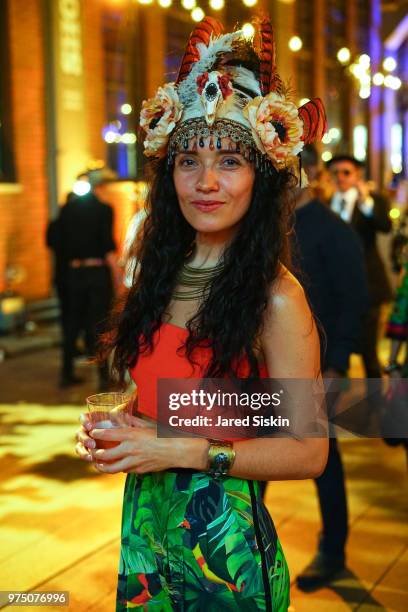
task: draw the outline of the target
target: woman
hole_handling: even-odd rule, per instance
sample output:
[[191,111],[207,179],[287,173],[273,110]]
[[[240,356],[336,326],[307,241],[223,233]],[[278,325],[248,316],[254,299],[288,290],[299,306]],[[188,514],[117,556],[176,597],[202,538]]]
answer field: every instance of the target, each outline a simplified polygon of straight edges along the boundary
[[[158,158],[150,193],[150,211],[144,226],[143,240],[136,255],[139,266],[125,305],[107,341],[106,350],[114,349],[113,366],[122,382],[128,367],[138,387],[138,412],[151,420],[132,418],[132,426],[114,430],[92,430],[85,416],[78,436],[77,453],[104,473],[128,472],[124,503],[117,611],[139,606],[151,610],[287,610],[289,603],[289,574],[275,528],[260,498],[258,481],[317,477],[325,467],[327,440],[270,438],[211,442],[204,438],[159,438],[156,434],[156,385],[158,378],[261,377],[316,379],[320,374],[318,334],[302,289],[283,264],[287,259],[287,210],[284,194],[293,183],[290,166],[304,143],[325,130],[319,100],[298,111],[286,98],[274,65],[272,31],[268,19],[259,24],[256,40],[247,41],[240,32],[222,35],[220,23],[207,17],[191,35],[176,84],[161,87],[155,98],[144,103],[140,124],[146,129],[145,154]],[[95,450],[95,439],[120,442],[113,450]]]

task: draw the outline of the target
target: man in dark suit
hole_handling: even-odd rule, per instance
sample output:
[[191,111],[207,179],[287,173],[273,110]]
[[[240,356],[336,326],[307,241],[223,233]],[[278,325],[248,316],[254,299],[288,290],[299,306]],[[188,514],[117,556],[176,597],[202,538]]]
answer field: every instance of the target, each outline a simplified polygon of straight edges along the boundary
[[[297,198],[295,233],[292,246],[295,264],[295,272],[303,285],[315,316],[323,328],[321,364],[323,376],[328,381],[342,377],[347,373],[351,353],[356,351],[361,333],[361,323],[368,306],[368,294],[363,252],[360,242],[355,232],[314,195],[313,184],[318,185],[318,155],[314,147],[308,145],[300,155],[311,186],[299,191]],[[348,530],[348,516],[343,467],[336,439],[332,434],[329,441],[329,452],[327,465],[321,476],[315,480],[318,494],[322,523],[318,552],[310,563],[297,578],[297,584],[300,589],[307,591],[318,588],[333,579],[345,566],[345,547]]]
[[377,352],[378,332],[381,304],[391,300],[392,293],[383,262],[380,256],[377,246],[377,233],[389,233],[393,227],[389,215],[389,205],[387,199],[381,195],[370,191],[369,186],[363,179],[363,173],[364,165],[352,156],[344,154],[333,157],[327,164],[337,189],[330,202],[331,209],[347,223],[351,224],[360,238],[363,247],[368,278],[370,307],[364,321],[361,343],[361,351],[367,378],[381,378],[381,369]]
[[[95,171],[87,177],[93,190],[85,195],[76,197],[63,206],[57,220],[58,244],[65,257],[67,269],[66,274],[67,309],[63,343],[63,359],[60,383],[60,387],[67,387],[81,381],[74,375],[73,364],[76,350],[75,343],[80,330],[84,329],[88,355],[94,356],[99,328],[109,313],[115,286],[118,286],[120,274],[118,270],[116,248],[113,236],[113,208],[104,201],[104,187],[107,182],[102,172]],[[109,385],[109,377],[107,363],[99,365],[99,390],[106,390]]]

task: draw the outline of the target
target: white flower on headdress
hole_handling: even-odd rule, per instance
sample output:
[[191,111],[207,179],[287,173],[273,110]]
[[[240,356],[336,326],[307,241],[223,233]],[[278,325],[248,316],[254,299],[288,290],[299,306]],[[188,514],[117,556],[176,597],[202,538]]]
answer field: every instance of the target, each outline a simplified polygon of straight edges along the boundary
[[170,134],[174,129],[182,114],[183,110],[183,106],[179,99],[178,93],[173,83],[167,83],[163,87],[159,87],[154,98],[143,101],[140,117],[140,126],[146,131],[146,138],[144,142],[145,151],[144,152],[147,157],[152,156],[163,157],[166,153],[166,149]]
[[295,104],[289,101],[283,96],[275,92],[271,92],[264,97],[259,96],[250,101],[242,111],[247,118],[255,135],[262,145],[266,153],[277,166],[281,167],[287,163],[289,159],[294,157],[303,149],[304,143],[302,139],[303,131],[303,123],[298,114],[298,110]]

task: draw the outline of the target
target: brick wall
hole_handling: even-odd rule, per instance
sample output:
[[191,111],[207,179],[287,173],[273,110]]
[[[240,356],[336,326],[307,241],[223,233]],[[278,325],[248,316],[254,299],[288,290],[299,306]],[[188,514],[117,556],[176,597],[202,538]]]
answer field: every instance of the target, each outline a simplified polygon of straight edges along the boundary
[[29,300],[44,297],[49,293],[50,279],[49,254],[44,243],[44,235],[48,217],[46,164],[46,140],[44,106],[45,93],[43,51],[40,0],[11,0],[9,5],[10,60],[11,64],[11,97],[13,113],[13,128],[17,181],[21,186],[21,193],[0,194],[0,226],[3,232],[0,236],[0,291],[5,285],[5,265],[21,266],[25,274],[23,281],[13,286]]
[[90,142],[89,149],[95,159],[105,159],[106,147],[101,134],[102,129],[106,120],[104,81],[103,48],[102,33],[102,22],[101,17],[103,6],[100,0],[86,0],[82,5],[82,18],[84,65],[86,80],[86,96],[85,100],[87,121],[89,126]]

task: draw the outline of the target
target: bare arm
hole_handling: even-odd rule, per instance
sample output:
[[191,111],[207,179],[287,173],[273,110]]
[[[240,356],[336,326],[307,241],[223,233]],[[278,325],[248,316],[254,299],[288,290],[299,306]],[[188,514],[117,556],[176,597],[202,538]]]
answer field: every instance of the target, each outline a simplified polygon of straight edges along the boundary
[[[320,353],[319,340],[315,324],[301,286],[290,273],[285,272],[277,282],[272,291],[262,336],[262,346],[270,378],[285,379],[317,379],[320,374]],[[311,438],[300,440],[288,438],[263,438],[233,443],[237,456],[230,474],[243,478],[269,480],[296,479],[315,477],[319,475],[324,468],[327,457],[327,439]]]
[[[292,275],[285,273],[271,294],[261,341],[269,373],[272,378],[284,378],[315,379],[319,376],[319,342],[316,329],[302,289]],[[172,467],[185,467],[203,471],[207,469],[208,442],[204,439],[188,438],[169,439],[157,438],[155,429],[135,427],[121,430],[94,430],[91,435],[98,439],[118,439],[122,443],[114,449],[96,451],[96,456],[100,461],[118,459],[114,464],[98,464],[98,469],[105,472],[130,471],[140,473],[163,470]],[[253,440],[235,442],[236,459],[230,475],[243,478],[269,480],[310,478],[318,476],[324,468],[327,454],[327,439],[258,438]]]

